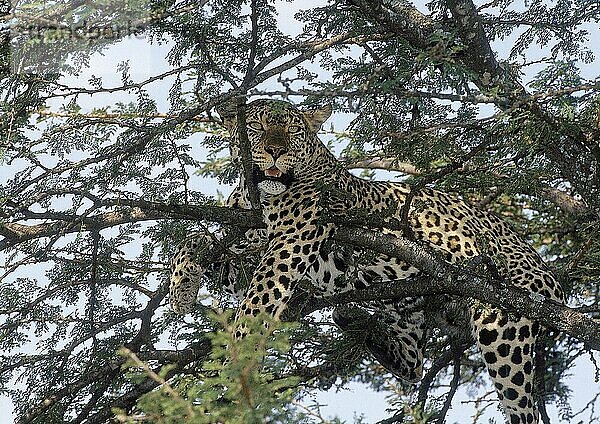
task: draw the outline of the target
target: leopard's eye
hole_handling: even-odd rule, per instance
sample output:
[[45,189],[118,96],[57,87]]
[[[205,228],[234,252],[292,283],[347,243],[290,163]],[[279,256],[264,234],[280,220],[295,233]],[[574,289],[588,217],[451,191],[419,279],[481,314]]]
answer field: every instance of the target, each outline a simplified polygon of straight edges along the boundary
[[250,128],[254,130],[260,131],[264,131],[264,129],[261,123],[259,122],[248,122],[247,125]]
[[297,125],[291,125],[287,127],[288,132],[293,133],[301,132],[301,127]]

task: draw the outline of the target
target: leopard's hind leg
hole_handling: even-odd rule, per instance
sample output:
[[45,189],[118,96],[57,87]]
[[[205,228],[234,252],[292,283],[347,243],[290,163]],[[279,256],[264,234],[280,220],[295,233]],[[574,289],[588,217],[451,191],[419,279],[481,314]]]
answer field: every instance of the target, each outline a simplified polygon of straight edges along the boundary
[[383,367],[401,379],[412,382],[420,380],[423,370],[423,360],[426,338],[426,331],[423,311],[413,307],[420,303],[417,299],[402,299],[401,301],[377,302],[376,312],[372,315],[362,308],[356,307],[342,307],[334,310],[333,317],[334,322],[343,330],[347,332],[358,332],[363,334],[362,338],[367,349]]

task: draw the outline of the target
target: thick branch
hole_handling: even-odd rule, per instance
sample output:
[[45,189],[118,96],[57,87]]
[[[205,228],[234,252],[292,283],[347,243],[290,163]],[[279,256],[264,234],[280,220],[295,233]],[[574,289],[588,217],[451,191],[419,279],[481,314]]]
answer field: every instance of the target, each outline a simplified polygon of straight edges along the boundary
[[242,172],[243,172],[247,187],[249,200],[253,210],[260,210],[260,197],[256,186],[253,181],[253,164],[250,143],[247,133],[246,125],[245,98],[240,98],[237,104],[237,116],[239,145],[240,150],[241,160],[243,167]]
[[[247,210],[234,209],[208,205],[200,205],[196,206],[167,204],[137,200],[108,199],[101,201],[100,205],[107,207],[119,207],[116,211],[106,212],[86,217],[64,214],[62,220],[34,225],[25,225],[17,222],[0,224],[0,236],[4,236],[4,240],[0,240],[0,251],[17,244],[34,239],[78,232],[82,230],[93,230],[97,231],[123,224],[161,219],[180,219],[203,220],[248,228],[259,228],[265,226],[259,216]],[[82,221],[82,226],[72,226],[74,220]]]
[[[589,345],[591,349],[600,350],[600,323],[581,313],[559,304],[512,286],[494,284],[486,279],[446,263],[429,251],[426,246],[398,237],[362,228],[340,227],[333,237],[342,243],[348,243],[380,253],[399,258],[423,271],[430,278],[426,281],[417,281],[407,284],[373,286],[365,290],[343,294],[330,298],[312,300],[301,312],[306,313],[335,304],[400,297],[423,296],[437,294],[452,294],[480,299],[485,302],[529,317],[566,333]],[[165,205],[142,201],[118,201],[120,205],[127,204],[140,210],[141,219],[182,218],[213,221],[245,228],[259,228],[264,226],[261,218],[251,211],[212,206],[195,206]],[[50,228],[43,227],[36,233],[37,226],[31,226],[21,237],[29,239],[57,234],[61,231],[58,225]],[[108,227],[121,221],[115,220],[107,222],[104,217],[89,217],[96,225]],[[336,221],[346,225],[364,225],[365,221],[354,222],[347,217],[336,217]],[[12,224],[5,224],[0,229],[6,230],[6,226]],[[377,227],[377,222],[370,222],[373,226]]]
[[439,294],[452,294],[476,298],[506,310],[514,312],[542,322],[545,326],[562,331],[587,344],[591,349],[600,350],[600,323],[583,314],[543,297],[509,285],[495,284],[485,278],[469,273],[465,270],[451,265],[436,257],[424,246],[409,240],[360,228],[337,229],[336,239],[392,256],[411,264],[428,275],[428,279],[417,283],[388,285],[384,287],[373,286],[367,289],[337,296],[333,299],[323,299],[323,306],[354,301],[373,300],[385,298],[404,297]]
[[373,158],[356,161],[347,164],[347,169],[377,169],[400,172],[411,175],[420,175],[424,172],[410,163],[400,162],[397,158],[385,157],[380,158]]
[[504,96],[511,98],[519,98],[526,95],[525,88],[508,75],[496,60],[484,30],[482,22],[473,3],[469,0],[447,0],[447,5],[452,15],[458,33],[465,46],[465,51],[460,58],[463,64],[476,73],[475,84],[484,92],[496,87],[500,87]]
[[414,47],[420,49],[426,49],[430,44],[430,38],[433,34],[435,28],[432,20],[420,12],[413,6],[406,2],[396,2],[392,5],[384,4],[380,1],[374,0],[348,0],[348,3],[356,7],[370,19],[404,38]]

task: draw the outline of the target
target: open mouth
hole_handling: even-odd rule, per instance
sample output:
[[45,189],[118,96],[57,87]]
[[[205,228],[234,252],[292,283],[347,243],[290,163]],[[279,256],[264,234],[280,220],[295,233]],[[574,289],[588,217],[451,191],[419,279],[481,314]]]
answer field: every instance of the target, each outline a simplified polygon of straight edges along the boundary
[[277,178],[277,179],[281,177],[283,174],[279,169],[273,166],[273,167],[270,168],[264,171],[264,173],[266,177]]
[[253,179],[255,184],[259,184],[259,183],[267,180],[279,182],[289,187],[293,179],[291,173],[284,173],[280,170],[274,166],[263,171],[255,166],[253,169]]

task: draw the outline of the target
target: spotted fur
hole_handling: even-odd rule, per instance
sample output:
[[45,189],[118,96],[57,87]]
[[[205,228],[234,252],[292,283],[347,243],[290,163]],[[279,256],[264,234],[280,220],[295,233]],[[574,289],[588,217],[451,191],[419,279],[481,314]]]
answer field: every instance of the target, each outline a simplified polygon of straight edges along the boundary
[[[365,181],[347,172],[315,135],[330,113],[328,109],[304,112],[285,102],[260,100],[247,105],[247,129],[254,166],[254,183],[259,187],[264,221],[267,228],[263,234],[247,233],[242,250],[253,244],[247,240],[254,235],[261,254],[249,287],[245,291],[236,318],[267,313],[278,319],[301,281],[308,279],[320,294],[332,294],[380,283],[407,283],[420,271],[408,264],[380,254],[364,267],[355,266],[355,252],[347,256],[325,249],[336,227],[322,220],[323,212],[360,210],[389,215],[389,219],[400,220],[409,197],[408,217],[414,237],[428,244],[451,263],[467,261],[483,253],[495,258],[500,273],[517,286],[558,301],[564,300],[561,288],[535,251],[518,237],[511,227],[493,214],[477,209],[455,196],[427,188],[412,192],[408,184]],[[474,338],[481,351],[510,423],[538,423],[532,394],[534,345],[540,326],[524,317],[516,317],[474,300],[468,309]],[[379,303],[382,319],[388,324],[389,334],[384,340],[371,340],[368,347],[378,360],[401,378],[416,380],[422,373],[422,354],[425,336],[422,312],[413,310],[420,298],[394,303]],[[171,302],[175,311],[186,312],[194,302],[199,269],[191,267],[191,256],[198,246],[209,249],[213,241],[205,239],[194,246],[185,247],[174,259],[171,286]],[[231,135],[234,147],[239,142],[235,114],[222,114],[223,120]],[[229,202],[234,206],[248,207],[243,180]],[[342,329],[349,327],[348,317],[340,313],[334,315]],[[247,330],[239,325],[238,338]]]

